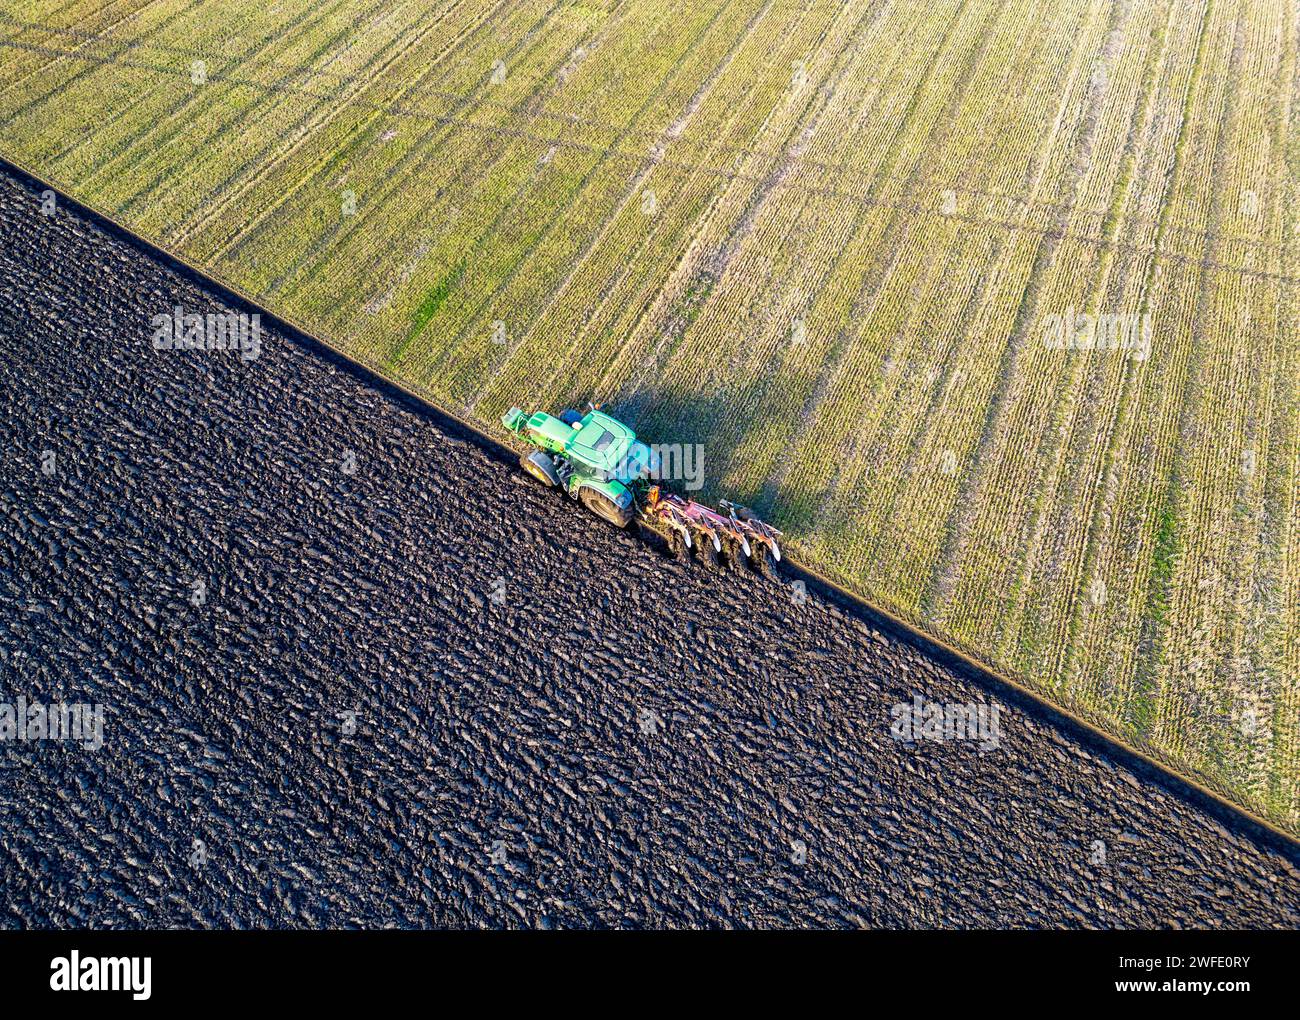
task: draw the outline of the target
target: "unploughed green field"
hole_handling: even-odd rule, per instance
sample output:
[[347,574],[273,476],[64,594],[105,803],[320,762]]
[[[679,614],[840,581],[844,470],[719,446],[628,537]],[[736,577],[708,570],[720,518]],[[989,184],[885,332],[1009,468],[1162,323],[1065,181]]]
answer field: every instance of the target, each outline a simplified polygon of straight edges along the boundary
[[698,1],[283,0],[259,3],[175,0],[3,0],[0,4],[0,151],[453,412],[489,426],[512,403],[532,410],[603,400],[653,441],[703,444],[708,496],[746,500],[783,528],[796,555],[850,589],[955,644],[1296,832],[1300,819],[1300,10],[1286,0],[702,0]]

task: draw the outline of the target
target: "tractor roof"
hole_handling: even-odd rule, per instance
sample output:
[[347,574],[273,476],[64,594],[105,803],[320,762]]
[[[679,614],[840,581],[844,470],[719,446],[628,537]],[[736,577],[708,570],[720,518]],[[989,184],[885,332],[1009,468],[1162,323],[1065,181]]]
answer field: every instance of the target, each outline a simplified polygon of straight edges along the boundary
[[575,429],[566,446],[566,453],[595,467],[605,470],[612,470],[624,460],[635,437],[632,430],[617,420],[599,411],[591,411],[581,419],[580,428]]

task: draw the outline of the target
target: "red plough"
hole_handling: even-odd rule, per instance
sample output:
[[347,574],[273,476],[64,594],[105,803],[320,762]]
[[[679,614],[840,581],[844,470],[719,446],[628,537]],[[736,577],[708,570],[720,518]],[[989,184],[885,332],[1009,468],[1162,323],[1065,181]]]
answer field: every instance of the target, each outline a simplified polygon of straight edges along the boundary
[[777,539],[782,532],[762,521],[747,508],[724,500],[720,505],[726,511],[725,515],[707,506],[671,493],[664,493],[657,484],[648,490],[641,517],[651,525],[667,530],[671,536],[678,536],[686,550],[697,549],[702,558],[713,565],[724,548],[734,557],[737,548],[762,572],[769,573],[782,556]]

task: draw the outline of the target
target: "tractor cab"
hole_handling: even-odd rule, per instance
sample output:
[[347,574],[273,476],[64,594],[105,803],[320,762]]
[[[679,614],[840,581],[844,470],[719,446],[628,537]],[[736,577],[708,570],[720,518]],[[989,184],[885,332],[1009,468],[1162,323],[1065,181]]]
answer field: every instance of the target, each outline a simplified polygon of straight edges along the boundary
[[[649,451],[645,444],[636,442],[635,434],[630,428],[606,414],[593,410],[573,424],[572,433],[565,445],[565,455],[582,467],[589,470],[604,480],[631,481],[640,475],[640,463],[646,461]],[[635,474],[629,474],[629,467]]]

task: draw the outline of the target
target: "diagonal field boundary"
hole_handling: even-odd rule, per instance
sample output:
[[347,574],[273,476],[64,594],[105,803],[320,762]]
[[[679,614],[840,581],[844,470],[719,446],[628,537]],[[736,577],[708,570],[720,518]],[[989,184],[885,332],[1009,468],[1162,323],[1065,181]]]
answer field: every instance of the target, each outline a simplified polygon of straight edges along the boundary
[[[1180,774],[1149,751],[1123,740],[1073,709],[1049,701],[1022,682],[1000,672],[974,654],[861,598],[809,567],[782,556],[782,573],[802,583],[819,598],[900,640],[996,696],[1043,721],[1208,814],[1231,831],[1242,834],[1300,867],[1300,838],[1235,801],[1205,777]],[[109,233],[213,293],[226,302],[259,313],[270,325],[311,354],[320,357],[435,424],[443,432],[471,442],[500,463],[514,467],[519,451],[484,431],[478,425],[425,397],[391,374],[382,365],[352,356],[263,305],[237,288],[156,243],[148,240],[30,169],[0,153],[0,169],[38,189],[52,191],[63,202]]]

